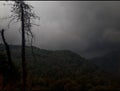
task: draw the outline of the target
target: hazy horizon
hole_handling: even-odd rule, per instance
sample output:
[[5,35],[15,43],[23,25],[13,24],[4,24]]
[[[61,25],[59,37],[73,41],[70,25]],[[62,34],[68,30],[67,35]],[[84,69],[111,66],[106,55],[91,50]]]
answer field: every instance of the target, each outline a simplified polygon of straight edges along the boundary
[[[57,50],[70,50],[79,54],[82,56],[89,58],[101,55],[112,50],[115,50],[120,49],[120,29],[120,25],[119,27],[120,21],[120,12],[119,14],[120,8],[120,2],[114,1],[108,1],[110,2],[103,1],[97,2],[99,1],[93,1],[95,2],[89,1],[39,1],[26,1],[29,3],[34,6],[34,10],[39,17],[40,17],[40,21],[36,20],[38,21],[33,22],[40,25],[39,27],[33,27],[32,30],[35,37],[34,44],[37,48],[38,47],[42,49]],[[7,28],[8,20],[1,19],[10,15],[11,6],[7,5],[3,6],[3,3],[8,3],[5,1],[0,1],[0,29],[5,28],[3,29],[7,30],[5,35],[7,40],[9,44],[21,44],[21,36],[19,31],[18,31],[20,26],[19,23],[12,23],[10,27],[11,28]],[[0,41],[1,43],[1,39],[0,37]]]

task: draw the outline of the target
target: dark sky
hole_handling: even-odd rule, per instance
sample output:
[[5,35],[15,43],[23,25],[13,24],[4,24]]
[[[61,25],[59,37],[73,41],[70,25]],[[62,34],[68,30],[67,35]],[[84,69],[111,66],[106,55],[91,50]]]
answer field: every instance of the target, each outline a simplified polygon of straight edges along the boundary
[[[120,47],[120,2],[114,1],[116,2],[110,1],[82,1],[31,1],[27,2],[34,6],[34,10],[38,16],[40,16],[41,20],[40,21],[36,21],[34,22],[40,25],[40,27],[33,27],[32,31],[34,32],[35,38],[34,45],[40,48],[48,49],[53,50],[61,50],[65,49],[74,51],[74,52],[78,53],[82,56],[90,58],[91,57],[93,57],[104,54],[104,53],[115,49],[119,49]],[[12,44],[19,44],[21,43],[20,38],[21,38],[20,34],[18,30],[20,25],[15,23],[12,23],[10,28],[9,29],[5,26],[8,24],[7,20],[0,19],[0,29],[3,28],[7,29],[6,33],[6,37],[9,43]],[[10,15],[10,6],[6,5],[6,6],[1,5],[4,3],[0,0],[0,18],[2,18]]]

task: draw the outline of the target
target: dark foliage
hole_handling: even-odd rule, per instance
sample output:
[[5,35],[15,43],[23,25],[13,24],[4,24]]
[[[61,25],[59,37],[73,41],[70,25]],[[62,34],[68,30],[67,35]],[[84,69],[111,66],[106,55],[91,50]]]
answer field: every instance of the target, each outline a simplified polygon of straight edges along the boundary
[[[59,51],[53,51],[41,49],[34,47],[34,49],[35,55],[37,60],[35,61],[33,57],[30,55],[32,55],[30,51],[31,51],[31,49],[30,47],[26,47],[26,56],[28,63],[28,73],[29,75],[27,81],[28,86],[27,89],[30,90],[52,91],[120,91],[120,86],[119,88],[120,82],[120,78],[115,75],[105,71],[100,67],[95,65],[95,62],[88,60],[82,57],[77,54],[70,51],[65,50]],[[20,46],[15,46],[11,45],[10,47],[12,50],[12,55],[14,55],[14,61],[17,66],[20,66],[20,57],[21,59],[20,52]],[[18,88],[20,88],[19,86]]]
[[[8,63],[7,58],[5,54],[0,52],[0,76],[4,79],[1,80],[3,85],[2,88],[2,90],[8,90],[6,89],[10,90],[12,89],[12,85],[13,86],[17,86],[17,84],[20,80],[20,73],[18,69],[14,64],[12,61],[12,65],[9,65],[9,61]],[[10,89],[8,88],[6,88],[9,84],[11,87]]]

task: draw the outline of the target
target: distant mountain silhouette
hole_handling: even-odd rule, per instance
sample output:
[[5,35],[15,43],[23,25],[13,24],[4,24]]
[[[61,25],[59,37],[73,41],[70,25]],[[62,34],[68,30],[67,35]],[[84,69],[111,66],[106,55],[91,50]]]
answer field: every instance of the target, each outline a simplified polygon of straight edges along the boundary
[[[31,74],[39,74],[41,76],[48,76],[48,75],[52,77],[53,77],[53,73],[54,75],[55,73],[56,77],[67,76],[76,76],[87,73],[88,74],[96,71],[97,67],[88,60],[73,52],[68,50],[54,50],[56,51],[50,50],[40,49],[35,47],[33,48],[34,54],[34,56],[31,52],[31,47],[27,46],[26,49],[26,59],[28,64],[28,68]],[[21,63],[21,53],[20,55],[21,51],[21,47],[18,45],[10,45],[10,47],[12,51],[12,56],[14,60],[15,64],[16,63],[19,67]],[[3,44],[2,46],[1,44],[0,50],[3,50],[4,48]]]
[[[63,75],[64,73],[64,76],[70,76],[76,75],[87,74],[91,73],[92,74],[97,72],[98,73],[102,72],[107,73],[116,74],[116,75],[120,74],[120,50],[118,50],[112,51],[103,56],[94,58],[89,60],[86,60],[88,59],[82,57],[76,53],[73,52],[68,50],[50,50],[40,49],[36,47],[33,47],[34,55],[33,55],[31,51],[31,47],[29,46],[27,46],[26,49],[26,58],[28,65],[29,70],[31,74],[36,74],[41,76],[45,76],[48,75],[52,77],[54,73],[55,75],[56,73],[56,77],[59,77]],[[12,56],[14,60],[15,64],[16,63],[19,67],[21,63],[21,47],[18,45],[10,45],[10,47],[12,51]],[[5,49],[3,45],[0,45],[0,51]]]
[[[119,50],[110,52],[103,56],[94,58],[89,60],[85,58],[84,58],[77,54],[71,51],[67,50],[50,50],[40,49],[36,47],[33,47],[33,49],[34,53],[32,54],[30,45],[29,47],[28,45],[26,48],[26,55],[27,67],[28,79],[29,89],[33,88],[33,91],[36,89],[43,91],[120,91],[120,86],[119,88],[120,82],[120,77],[119,79],[120,74],[119,70],[120,60],[120,52]],[[17,45],[10,45],[10,47],[12,51],[12,57],[15,64],[19,69],[21,73],[21,46]],[[4,46],[2,45],[0,45],[0,53],[4,52]]]
[[98,57],[91,59],[91,63],[92,62],[98,66],[100,66],[98,67],[106,72],[108,72],[114,74],[120,75],[120,50],[115,50],[113,51],[112,51],[104,55],[105,56]]

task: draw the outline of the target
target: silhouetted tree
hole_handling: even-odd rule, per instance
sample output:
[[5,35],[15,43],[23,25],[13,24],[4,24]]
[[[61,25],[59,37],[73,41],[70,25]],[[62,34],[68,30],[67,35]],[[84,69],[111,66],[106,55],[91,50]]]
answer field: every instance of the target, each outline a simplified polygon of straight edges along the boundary
[[4,33],[5,30],[3,28],[0,32],[2,37],[3,42],[5,46],[6,51],[8,58],[9,65],[12,66],[12,60],[11,53],[8,43],[7,43],[5,38]]
[[4,60],[7,59],[3,56],[5,55],[1,55],[4,57],[2,58],[0,58],[1,59],[0,62],[0,69],[2,70],[3,80],[3,85],[2,89],[4,89],[6,85],[13,81],[15,82],[16,81],[19,79],[19,73],[14,64],[12,60],[10,48],[5,38],[4,33],[5,30],[3,29],[0,31],[3,42],[4,43],[7,56],[8,61]]
[[22,64],[23,78],[22,76],[23,80],[23,91],[27,90],[26,89],[27,83],[26,85],[27,81],[26,83],[27,79],[27,75],[26,64],[25,53],[26,55],[25,51],[25,47],[26,43],[25,39],[25,35],[26,33],[29,37],[30,35],[32,40],[33,36],[33,35],[31,31],[31,26],[32,28],[33,23],[31,23],[31,19],[35,19],[38,18],[39,20],[39,17],[35,15],[35,14],[32,10],[33,7],[31,5],[27,4],[26,4],[24,0],[18,1],[20,0],[15,0],[13,5],[12,10],[11,12],[15,14],[13,15],[12,16],[12,20],[16,19],[18,22],[20,19],[21,23],[21,27],[22,35],[21,33],[22,37],[22,45],[21,52],[22,50],[21,54],[22,60]]

